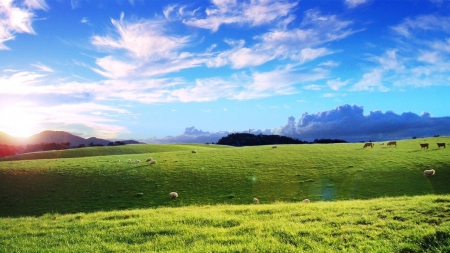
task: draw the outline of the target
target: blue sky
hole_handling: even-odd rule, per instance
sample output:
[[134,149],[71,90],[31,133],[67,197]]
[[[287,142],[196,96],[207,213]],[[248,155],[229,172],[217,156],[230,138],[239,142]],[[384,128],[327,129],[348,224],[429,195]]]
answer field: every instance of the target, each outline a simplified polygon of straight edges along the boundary
[[[449,111],[450,55],[450,1],[443,0],[401,1],[349,0],[320,0],[287,1],[267,0],[236,1],[230,0],[194,1],[94,0],[0,0],[0,131],[15,136],[28,136],[46,130],[63,130],[85,137],[96,137],[112,139],[134,139],[151,141],[199,134],[215,136],[234,131],[247,131],[282,134],[305,138],[340,137],[350,138],[392,138],[418,134],[450,134]],[[402,128],[373,129],[361,135],[358,131],[358,117],[367,122],[379,119]],[[431,128],[427,132],[410,130],[412,115],[423,121],[444,120],[439,129]],[[324,118],[336,128],[340,121],[349,123],[354,132],[343,134],[318,125]],[[304,126],[305,115],[314,115],[316,121]]]

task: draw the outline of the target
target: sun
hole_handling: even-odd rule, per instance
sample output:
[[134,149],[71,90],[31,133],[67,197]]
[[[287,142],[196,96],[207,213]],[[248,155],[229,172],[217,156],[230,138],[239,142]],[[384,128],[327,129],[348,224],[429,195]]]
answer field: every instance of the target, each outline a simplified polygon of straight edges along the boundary
[[6,107],[0,107],[0,131],[5,133],[11,136],[18,137],[28,137],[36,133],[38,127],[37,117],[29,110],[25,107],[21,106],[10,106]]

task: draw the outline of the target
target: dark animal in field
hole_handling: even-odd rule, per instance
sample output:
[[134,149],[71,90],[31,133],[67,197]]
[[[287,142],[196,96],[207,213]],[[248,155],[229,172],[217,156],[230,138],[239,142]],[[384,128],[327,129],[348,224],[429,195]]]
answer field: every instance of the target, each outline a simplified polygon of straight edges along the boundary
[[429,170],[425,170],[424,172],[424,175],[428,177],[431,176],[433,176],[435,174],[435,170],[433,169]]
[[421,145],[421,149],[426,149],[424,148],[428,149],[429,148],[429,144],[428,143],[424,143],[422,144],[421,142],[420,147]]
[[388,146],[392,146],[392,145],[396,146],[397,144],[397,142],[395,141],[391,141],[386,145]]
[[371,146],[369,147],[373,148],[374,144],[372,143],[365,143],[363,147],[364,148]]
[[446,147],[446,143],[437,143],[438,148],[444,147],[445,148]]

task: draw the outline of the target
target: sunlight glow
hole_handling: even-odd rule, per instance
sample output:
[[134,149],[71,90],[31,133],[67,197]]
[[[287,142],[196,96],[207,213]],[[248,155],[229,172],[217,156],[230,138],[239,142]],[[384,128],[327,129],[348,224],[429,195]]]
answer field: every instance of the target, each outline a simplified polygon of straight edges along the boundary
[[24,107],[20,106],[12,106],[10,107],[0,108],[0,127],[1,131],[9,135],[16,137],[28,137],[32,135],[37,133],[38,129],[37,119],[36,116]]

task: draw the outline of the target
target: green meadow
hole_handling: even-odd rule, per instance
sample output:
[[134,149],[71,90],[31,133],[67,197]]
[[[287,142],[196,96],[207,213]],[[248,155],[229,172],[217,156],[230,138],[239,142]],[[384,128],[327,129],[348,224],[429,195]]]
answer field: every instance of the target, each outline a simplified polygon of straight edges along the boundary
[[[270,146],[236,147],[213,145],[157,145],[145,144],[110,147],[98,147],[24,154],[0,159],[0,252],[184,252],[299,252],[304,251],[327,252],[339,251],[356,252],[450,252],[450,137],[431,138],[397,141],[397,147],[389,147],[376,142],[373,148],[363,148],[363,143],[279,145],[275,149]],[[424,169],[434,169],[437,173],[430,178],[423,175]],[[180,196],[173,201],[168,197],[175,190]],[[447,142],[447,148],[438,148],[436,142]],[[419,143],[430,143],[429,149],[421,149]],[[144,161],[150,157],[158,162],[152,165]],[[254,197],[259,198],[261,205],[251,204]],[[311,204],[301,203],[304,198],[311,199]]]

